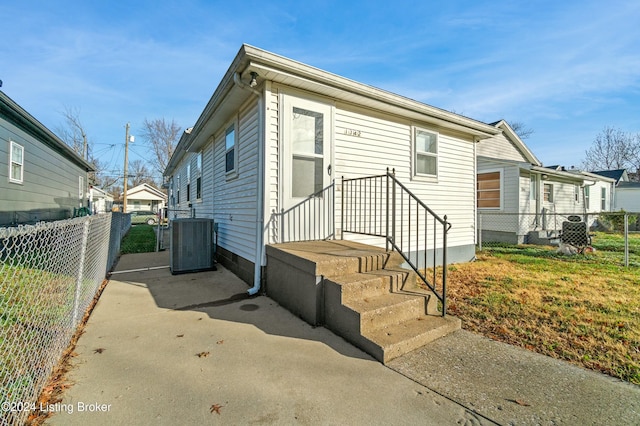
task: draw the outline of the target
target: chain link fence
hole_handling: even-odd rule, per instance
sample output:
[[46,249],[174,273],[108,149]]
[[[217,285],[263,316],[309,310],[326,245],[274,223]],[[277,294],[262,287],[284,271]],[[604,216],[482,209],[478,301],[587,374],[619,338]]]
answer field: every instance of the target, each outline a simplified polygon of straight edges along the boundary
[[9,228],[0,228],[0,426],[22,424],[36,407],[37,399],[48,378],[70,341],[108,271],[116,261],[121,239],[130,226],[130,216],[119,212]]
[[[513,213],[480,211],[478,215],[478,231],[477,240],[479,249],[500,245],[512,245],[527,244],[559,246],[563,244],[578,246],[585,245],[608,253],[607,258],[625,265],[640,266],[640,213],[623,212],[581,213],[560,213],[548,211],[536,214]],[[575,231],[583,229],[583,235]]]

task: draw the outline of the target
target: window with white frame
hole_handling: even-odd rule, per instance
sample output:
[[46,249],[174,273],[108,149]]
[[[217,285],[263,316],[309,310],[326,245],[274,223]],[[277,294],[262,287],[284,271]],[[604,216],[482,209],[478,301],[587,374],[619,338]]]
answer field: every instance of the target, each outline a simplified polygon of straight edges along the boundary
[[191,198],[190,189],[191,191],[190,183],[191,185],[191,164],[187,164],[186,175],[187,182],[186,191],[186,201],[189,202]]
[[580,186],[577,184],[575,184],[574,187],[574,199],[575,203],[580,203],[580,196],[579,198],[580,190]]
[[437,176],[438,150],[438,134],[436,133],[416,128],[414,136],[414,150],[415,154],[414,161],[415,173],[416,175]]
[[536,201],[539,197],[538,184],[538,180],[536,175],[531,173],[530,178],[530,200]]
[[553,184],[545,183],[543,186],[543,201],[551,203],[554,201]]
[[601,190],[601,209],[602,211],[606,211],[607,209],[607,192],[605,187],[602,187]]
[[169,193],[170,206],[175,207],[176,201],[175,196],[174,179],[172,175],[170,178]]
[[502,180],[501,175],[501,171],[493,171],[495,172],[482,173],[478,173],[477,178],[477,208],[497,209],[501,209],[501,186]]
[[590,207],[590,186],[586,186],[584,187],[585,203],[585,208],[589,209]]
[[237,161],[236,148],[237,140],[236,136],[235,123],[227,128],[225,132],[225,173],[231,173],[236,171]]
[[196,200],[201,200],[202,198],[202,159],[203,155],[201,151],[197,154],[196,165]]
[[180,177],[179,173],[176,177],[176,198],[178,206],[181,202],[180,197]]
[[81,201],[84,197],[84,178],[81,176],[79,176],[79,188],[78,197]]
[[9,159],[9,181],[13,183],[23,183],[24,171],[24,147],[12,141],[10,142]]

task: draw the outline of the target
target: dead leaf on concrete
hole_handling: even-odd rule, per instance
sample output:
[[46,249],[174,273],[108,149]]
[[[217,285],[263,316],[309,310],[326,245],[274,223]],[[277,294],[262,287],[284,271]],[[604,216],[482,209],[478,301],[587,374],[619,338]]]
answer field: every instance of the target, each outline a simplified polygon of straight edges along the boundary
[[208,357],[210,354],[210,352],[206,351],[208,352],[203,352],[196,354],[198,357],[202,358],[204,357]]
[[218,404],[213,404],[210,409],[211,414],[212,413],[216,412],[215,413],[219,415],[221,414],[220,411],[223,406]]
[[179,334],[181,335],[177,335],[175,336],[179,338],[184,337],[184,334]]
[[513,402],[521,406],[528,407],[530,406],[530,404],[520,399],[513,399],[515,400],[510,400],[508,401]]
[[224,342],[224,340],[220,340],[215,343],[219,344],[223,344]]
[[104,352],[107,349],[103,348],[96,348],[98,349],[94,349],[94,353],[96,354],[100,354]]

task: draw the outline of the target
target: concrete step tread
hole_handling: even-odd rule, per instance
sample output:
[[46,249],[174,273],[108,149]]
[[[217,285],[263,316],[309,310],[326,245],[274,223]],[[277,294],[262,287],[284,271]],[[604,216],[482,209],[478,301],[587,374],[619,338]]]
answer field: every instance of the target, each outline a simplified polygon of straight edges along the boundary
[[402,305],[414,303],[416,301],[420,301],[424,299],[424,297],[419,295],[392,293],[385,294],[354,300],[343,301],[344,305],[352,309],[357,312],[361,313],[371,312],[396,306],[401,310]]
[[414,340],[419,346],[418,347],[461,328],[461,319],[451,316],[446,317],[430,315],[425,315],[420,317],[382,328],[364,332],[363,336],[375,343],[385,350],[388,350],[395,345],[402,344],[410,340]]
[[373,274],[368,272],[366,273],[355,273],[342,275],[328,278],[331,281],[337,284],[346,286],[354,284],[360,284],[364,282],[380,282],[381,275]]

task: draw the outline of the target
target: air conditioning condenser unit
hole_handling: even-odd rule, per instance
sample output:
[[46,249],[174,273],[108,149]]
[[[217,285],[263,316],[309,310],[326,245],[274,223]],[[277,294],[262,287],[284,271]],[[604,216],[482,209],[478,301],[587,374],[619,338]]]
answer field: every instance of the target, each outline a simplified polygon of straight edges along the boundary
[[214,228],[214,223],[213,219],[196,218],[185,218],[183,219],[175,219],[171,222],[170,257],[170,270],[172,274],[202,271],[207,270],[215,270],[214,255],[215,251]]

